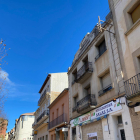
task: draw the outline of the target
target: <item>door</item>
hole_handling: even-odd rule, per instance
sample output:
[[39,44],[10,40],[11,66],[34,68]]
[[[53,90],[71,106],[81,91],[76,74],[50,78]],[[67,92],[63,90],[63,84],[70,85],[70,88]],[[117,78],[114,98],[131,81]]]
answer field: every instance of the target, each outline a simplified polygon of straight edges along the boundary
[[124,129],[119,129],[119,136],[120,140],[126,140],[125,133]]

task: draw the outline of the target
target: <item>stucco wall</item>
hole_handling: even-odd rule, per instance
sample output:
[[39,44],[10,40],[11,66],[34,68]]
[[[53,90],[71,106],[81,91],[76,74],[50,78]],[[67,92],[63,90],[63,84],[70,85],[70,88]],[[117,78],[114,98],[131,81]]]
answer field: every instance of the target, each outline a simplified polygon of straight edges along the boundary
[[32,125],[34,121],[34,120],[33,116],[32,118],[27,117],[29,118],[25,121],[23,121],[23,128],[22,125],[21,116],[20,119],[17,124],[16,133],[16,140],[25,140],[23,139],[27,140],[28,136],[30,138],[31,137],[32,139],[32,129],[33,131],[32,126]]

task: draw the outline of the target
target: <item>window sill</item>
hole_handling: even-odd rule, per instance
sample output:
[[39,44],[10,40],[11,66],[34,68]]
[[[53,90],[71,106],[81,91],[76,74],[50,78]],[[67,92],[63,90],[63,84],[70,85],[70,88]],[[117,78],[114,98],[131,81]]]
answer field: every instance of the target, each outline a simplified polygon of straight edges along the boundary
[[140,24],[140,17],[132,26],[128,31],[127,29],[127,33],[126,31],[125,34],[127,36]]

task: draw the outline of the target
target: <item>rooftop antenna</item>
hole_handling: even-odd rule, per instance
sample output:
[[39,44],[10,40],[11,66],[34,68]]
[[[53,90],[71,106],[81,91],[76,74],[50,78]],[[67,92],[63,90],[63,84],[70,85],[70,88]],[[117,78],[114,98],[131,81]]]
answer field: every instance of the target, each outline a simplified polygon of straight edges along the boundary
[[105,28],[103,28],[101,22],[104,23],[105,23],[109,24],[113,26],[113,24],[111,24],[100,19],[100,16],[98,16],[98,21],[97,25],[99,32],[107,31],[111,33],[115,36],[115,33],[114,33],[110,31]]

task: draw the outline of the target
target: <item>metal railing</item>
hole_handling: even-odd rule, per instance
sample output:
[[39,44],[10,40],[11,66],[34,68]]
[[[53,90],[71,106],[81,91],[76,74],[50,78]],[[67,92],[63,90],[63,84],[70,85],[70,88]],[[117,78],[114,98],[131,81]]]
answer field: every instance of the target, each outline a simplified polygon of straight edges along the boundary
[[140,94],[140,73],[136,75],[124,82],[126,97],[129,98],[130,98],[139,94]]
[[79,101],[77,103],[77,112],[79,113],[85,110],[86,109],[90,108],[90,106],[96,106],[97,104],[97,102],[94,94],[89,94],[83,98]]
[[49,114],[49,110],[46,110],[37,118],[37,122],[39,122],[44,116],[48,116]]
[[101,96],[108,91],[112,89],[112,84],[110,84],[98,92],[99,96]]
[[67,114],[65,113],[61,115],[49,123],[49,129],[53,128],[53,127],[58,125],[64,122],[67,122]]
[[35,121],[32,125],[32,127],[36,125],[36,123]]
[[77,110],[77,106],[76,106],[72,108],[72,112],[75,112]]
[[78,70],[77,74],[76,81],[82,77],[87,71],[93,72],[92,63],[93,62],[87,62]]
[[46,94],[46,89],[40,98],[38,102],[39,105],[40,103],[45,96]]
[[108,49],[105,48],[104,50],[95,57],[95,61],[97,61],[97,59]]

